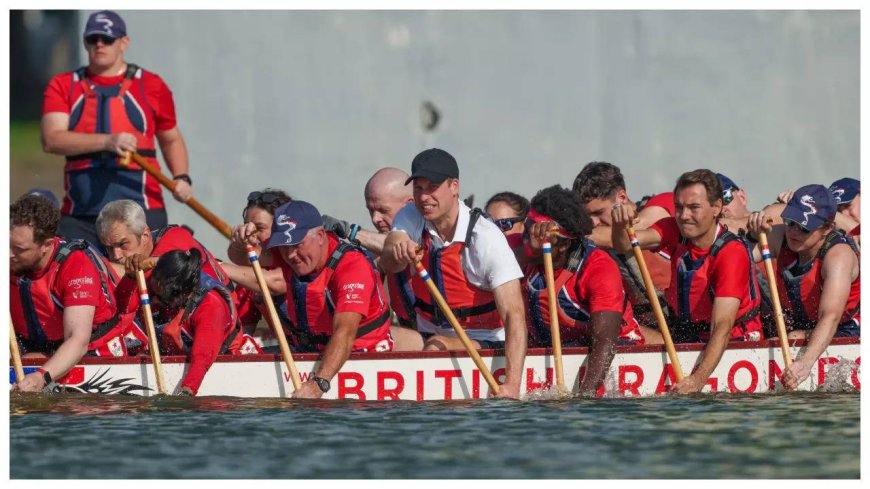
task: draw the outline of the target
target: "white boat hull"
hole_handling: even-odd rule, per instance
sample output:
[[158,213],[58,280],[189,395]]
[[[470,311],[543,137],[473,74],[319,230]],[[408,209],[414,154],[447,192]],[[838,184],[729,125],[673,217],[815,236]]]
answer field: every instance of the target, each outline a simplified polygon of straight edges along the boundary
[[[486,398],[490,389],[471,359],[463,352],[393,352],[353,355],[332,381],[332,389],[323,397],[335,399],[385,400],[454,400]],[[294,389],[284,362],[276,355],[220,356],[207,373],[199,391],[200,396],[268,397],[289,397]],[[703,392],[762,393],[782,390],[779,381],[783,367],[782,356],[777,341],[732,345],[725,353]],[[148,357],[128,358],[86,358],[59,381],[56,390],[111,394],[156,395],[157,389],[153,368]],[[652,396],[664,393],[674,382],[673,370],[662,346],[619,348],[608,374],[603,396],[610,397]],[[816,364],[811,374],[800,386],[801,391],[860,389],[860,343],[858,339],[835,339]],[[522,391],[530,398],[545,397],[553,376],[553,359],[548,349],[531,349],[525,361]],[[565,348],[563,352],[565,383],[576,394],[586,358],[586,348]],[[177,392],[187,366],[184,357],[163,357],[163,377],[170,392]],[[686,374],[698,362],[703,344],[677,345],[679,359]],[[491,351],[481,351],[482,359],[498,381],[503,381],[504,358]],[[314,369],[319,355],[300,354],[295,356],[297,368],[304,381]],[[27,373],[43,363],[38,359],[26,358],[24,362]],[[792,356],[797,358],[802,347],[792,346]],[[15,378],[10,366],[10,380]]]

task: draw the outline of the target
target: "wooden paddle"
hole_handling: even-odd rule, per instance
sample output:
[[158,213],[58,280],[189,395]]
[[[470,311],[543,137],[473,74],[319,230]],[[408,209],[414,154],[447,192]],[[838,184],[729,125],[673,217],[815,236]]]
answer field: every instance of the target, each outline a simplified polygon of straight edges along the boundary
[[484,377],[492,392],[497,395],[499,392],[499,386],[482,360],[479,354],[464,330],[460,325],[458,321],[425,268],[423,266],[421,262],[416,262],[416,269],[419,276],[426,284],[429,289],[431,295],[435,300],[439,308],[451,325],[468,353]]
[[554,274],[552,256],[552,246],[548,239],[542,243],[547,293],[548,291],[549,317],[557,387],[560,396],[566,394],[561,348],[560,329],[558,313],[557,294],[554,283]]
[[[229,225],[207,209],[198,201],[191,196],[185,203],[228,239],[232,238],[232,229]],[[154,167],[142,157],[136,153],[127,152],[121,162],[122,166],[128,166],[131,157],[142,169],[158,180],[160,183],[171,191],[175,192],[175,182],[164,175],[159,169]]]
[[154,325],[150,303],[150,299],[145,278],[144,271],[140,269],[137,272],[137,280],[140,296],[140,304],[143,309],[143,314],[148,335],[150,353],[157,383],[159,394],[166,394],[166,390],[163,375],[158,342],[156,336],[156,331]]
[[[779,297],[775,273],[772,264],[772,259],[768,244],[767,235],[765,232],[759,232],[758,237],[770,290],[771,299],[774,311],[774,316],[784,362],[787,368],[792,362],[788,341],[787,333],[784,321],[784,317]],[[772,220],[767,221],[772,223]]]
[[258,258],[257,253],[251,245],[247,245],[246,250],[254,271],[256,277],[265,303],[266,303],[270,319],[275,335],[278,340],[282,355],[289,372],[295,391],[300,389],[301,383],[297,369],[284,333],[282,324],[278,316],[260,264]]
[[655,291],[655,288],[645,262],[640,245],[633,227],[629,226],[626,231],[631,243],[632,250],[642,275],[647,294],[648,299],[652,307],[664,341],[669,358],[674,368],[675,377],[678,383],[683,380],[683,373],[662,309]]
[[20,382],[24,377],[23,367],[19,348],[14,330],[14,326],[10,318],[9,328],[10,346],[10,353],[13,361],[16,378],[16,383]]

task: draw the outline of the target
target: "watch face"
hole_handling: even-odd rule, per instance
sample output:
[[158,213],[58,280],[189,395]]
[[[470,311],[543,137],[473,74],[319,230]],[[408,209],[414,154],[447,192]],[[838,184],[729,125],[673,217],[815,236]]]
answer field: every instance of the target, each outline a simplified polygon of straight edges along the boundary
[[328,380],[322,378],[316,377],[313,379],[321,390],[321,391],[325,393],[329,391],[330,387],[330,384]]

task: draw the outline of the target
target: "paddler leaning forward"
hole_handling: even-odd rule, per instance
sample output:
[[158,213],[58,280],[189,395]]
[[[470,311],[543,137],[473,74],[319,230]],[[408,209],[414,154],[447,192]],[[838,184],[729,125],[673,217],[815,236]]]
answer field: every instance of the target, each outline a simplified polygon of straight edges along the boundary
[[[287,311],[294,326],[292,333],[299,339],[303,351],[322,351],[322,357],[313,376],[306,380],[292,396],[298,398],[318,398],[330,390],[330,382],[347,360],[352,352],[389,351],[394,348],[390,332],[390,310],[378,273],[361,248],[349,242],[340,240],[335,234],[323,229],[323,217],[312,204],[295,199],[276,209],[271,234],[267,245],[280,259],[276,261],[279,268],[263,272],[267,286],[272,294],[286,293]],[[225,269],[237,284],[253,290],[259,290],[258,282],[252,268],[227,264]]]
[[[393,220],[393,229],[387,237],[380,263],[382,268],[389,273],[396,273],[406,269],[413,271],[417,260],[423,263],[476,348],[505,348],[506,379],[499,391],[499,397],[519,398],[521,377],[527,344],[527,332],[520,280],[523,275],[514,255],[505,238],[497,226],[481,216],[480,209],[472,210],[459,201],[459,172],[456,160],[443,149],[427,149],[413,159],[411,175],[405,185],[413,183],[414,206],[405,206]],[[431,333],[424,350],[464,350],[463,345],[439,309],[422,279],[416,273],[412,279],[418,330],[422,333]]]
[[[674,191],[675,217],[662,219],[646,229],[635,231],[641,249],[665,250],[671,258],[671,282],[665,296],[674,318],[669,326],[675,342],[706,342],[702,360],[693,373],[672,387],[672,393],[699,392],[719,362],[729,341],[758,341],[763,339],[759,314],[760,298],[754,263],[749,250],[749,243],[731,232],[719,222],[723,206],[721,182],[713,171],[701,169],[684,173],[678,178]],[[633,221],[634,213],[626,206],[615,206],[612,210],[612,238],[615,249],[628,252],[631,246],[626,231]]]

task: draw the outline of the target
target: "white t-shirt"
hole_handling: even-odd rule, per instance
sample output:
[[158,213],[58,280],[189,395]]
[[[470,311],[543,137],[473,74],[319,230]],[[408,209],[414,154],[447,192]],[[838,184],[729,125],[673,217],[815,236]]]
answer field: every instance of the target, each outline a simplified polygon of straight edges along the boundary
[[[523,278],[522,271],[504,235],[496,225],[481,216],[476,222],[472,232],[472,245],[464,247],[461,254],[461,262],[465,276],[471,284],[483,290],[490,291],[511,280]],[[465,241],[470,217],[470,208],[460,201],[458,219],[453,241],[443,242],[432,224],[425,220],[414,205],[407,205],[398,212],[393,221],[393,231],[406,232],[413,241],[420,243],[424,228],[429,234],[430,241],[437,250],[453,243]],[[486,341],[505,341],[504,327],[496,329],[466,329],[469,338]],[[417,314],[417,326],[419,331],[447,336],[456,336],[452,328],[436,325]]]

